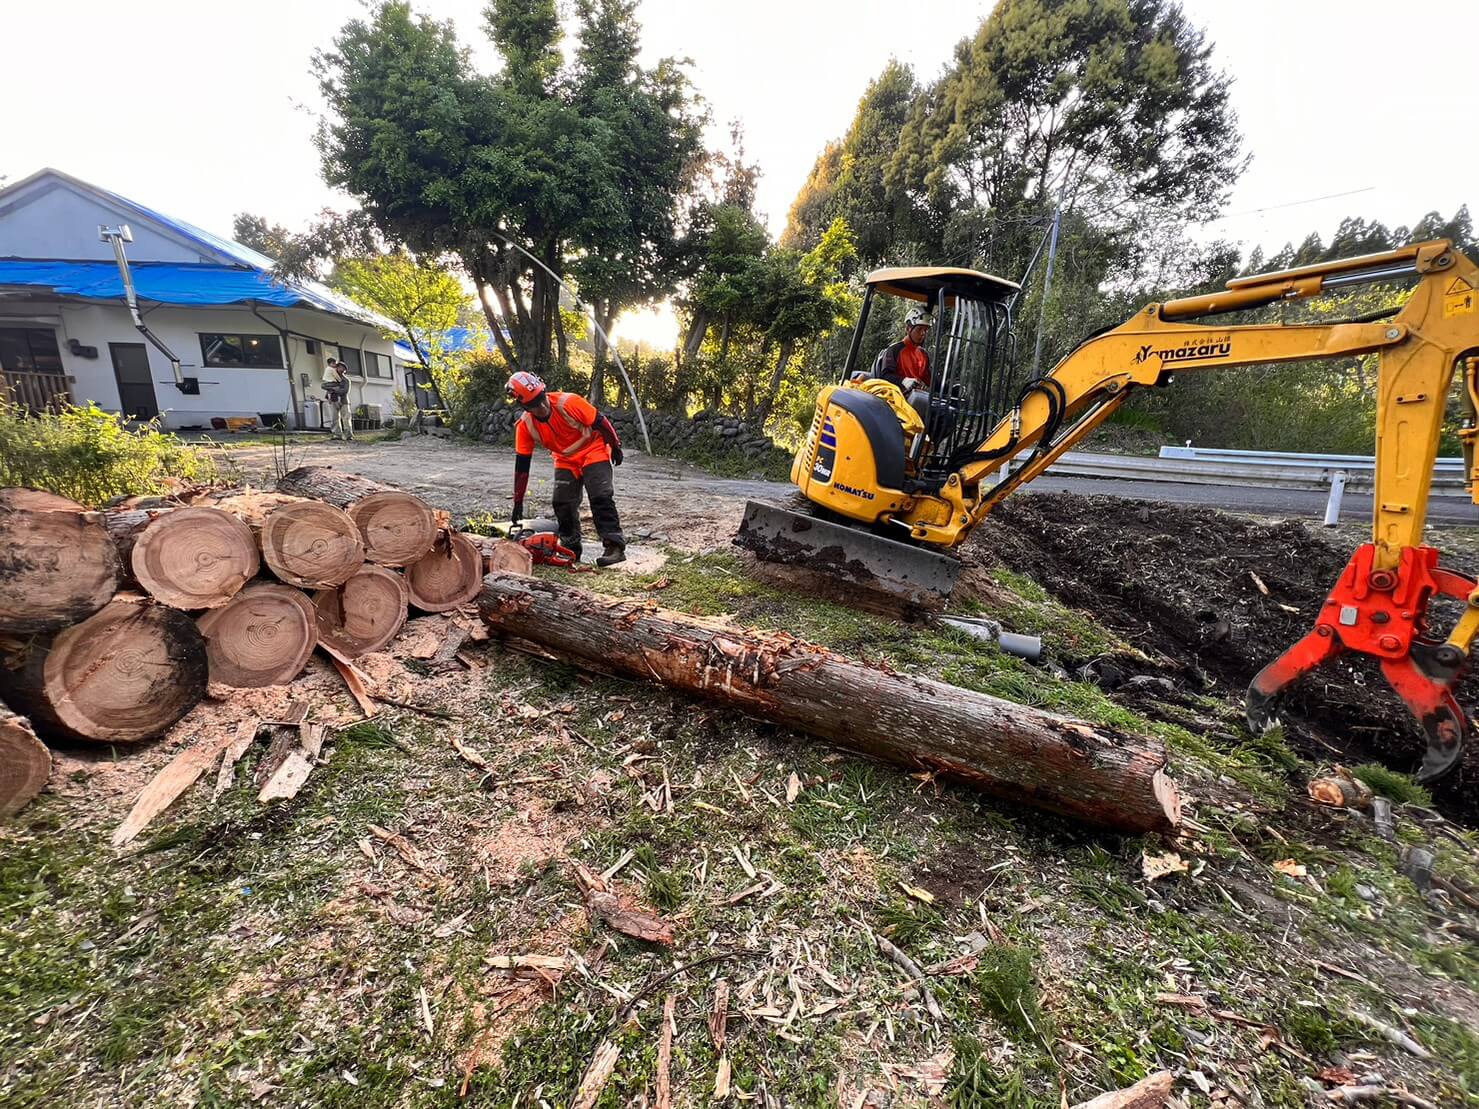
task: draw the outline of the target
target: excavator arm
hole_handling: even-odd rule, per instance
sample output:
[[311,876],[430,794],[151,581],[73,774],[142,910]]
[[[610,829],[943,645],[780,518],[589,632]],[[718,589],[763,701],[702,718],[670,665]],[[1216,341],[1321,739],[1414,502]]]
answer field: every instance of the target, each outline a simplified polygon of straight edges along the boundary
[[[1461,754],[1466,721],[1451,692],[1479,631],[1479,592],[1473,580],[1438,567],[1438,551],[1422,545],[1431,481],[1453,374],[1462,371],[1466,411],[1479,403],[1479,267],[1445,241],[1433,241],[1383,253],[1235,280],[1222,292],[1147,306],[1131,320],[1084,343],[1033,386],[935,495],[920,496],[894,517],[916,540],[943,547],[955,547],[1010,492],[1036,477],[1101,424],[1137,389],[1166,385],[1177,374],[1377,353],[1376,466],[1372,542],[1359,548],[1326,601],[1311,632],[1257,675],[1247,694],[1250,725],[1267,726],[1277,696],[1302,675],[1349,650],[1371,655],[1422,724],[1430,744],[1418,778],[1431,781],[1454,768]],[[1311,325],[1231,324],[1206,320],[1284,301],[1316,297],[1343,285],[1416,274],[1418,282],[1406,305],[1389,319]],[[1426,624],[1428,602],[1437,594],[1464,601],[1464,613],[1445,640],[1431,639]],[[1463,435],[1471,494],[1479,501],[1472,460],[1476,430],[1471,417]]]

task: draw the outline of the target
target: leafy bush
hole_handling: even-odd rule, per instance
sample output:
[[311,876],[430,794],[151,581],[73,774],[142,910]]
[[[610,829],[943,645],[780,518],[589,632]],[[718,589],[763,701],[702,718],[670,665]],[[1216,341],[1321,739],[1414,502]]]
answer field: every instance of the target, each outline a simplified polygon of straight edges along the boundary
[[119,495],[162,493],[172,479],[189,483],[206,483],[219,479],[218,466],[206,451],[189,446],[151,423],[133,429],[122,416],[104,411],[92,402],[85,407],[69,406],[61,412],[32,416],[18,406],[0,402],[0,486],[23,486],[46,490],[93,507]]

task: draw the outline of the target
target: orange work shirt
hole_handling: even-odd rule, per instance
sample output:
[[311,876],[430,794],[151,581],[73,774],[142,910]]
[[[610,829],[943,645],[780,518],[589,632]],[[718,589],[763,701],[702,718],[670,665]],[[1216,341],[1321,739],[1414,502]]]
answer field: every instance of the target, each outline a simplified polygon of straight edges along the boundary
[[906,337],[897,356],[897,365],[901,378],[916,380],[929,387],[931,379],[928,354],[924,348],[915,344]]
[[598,413],[594,406],[577,394],[561,392],[546,392],[551,408],[548,420],[541,420],[527,410],[517,422],[515,430],[516,454],[532,456],[536,440],[552,453],[556,468],[579,474],[585,466],[611,459],[610,449],[605,440],[595,428]]

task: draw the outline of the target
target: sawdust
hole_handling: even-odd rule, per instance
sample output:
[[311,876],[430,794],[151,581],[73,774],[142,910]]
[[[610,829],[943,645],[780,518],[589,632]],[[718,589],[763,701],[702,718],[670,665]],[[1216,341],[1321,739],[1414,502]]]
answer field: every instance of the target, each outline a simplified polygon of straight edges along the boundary
[[525,867],[537,867],[564,857],[566,847],[574,832],[566,823],[551,814],[549,801],[539,798],[515,815],[508,818],[492,833],[477,840],[474,847],[474,857],[484,864],[493,884],[514,882]]

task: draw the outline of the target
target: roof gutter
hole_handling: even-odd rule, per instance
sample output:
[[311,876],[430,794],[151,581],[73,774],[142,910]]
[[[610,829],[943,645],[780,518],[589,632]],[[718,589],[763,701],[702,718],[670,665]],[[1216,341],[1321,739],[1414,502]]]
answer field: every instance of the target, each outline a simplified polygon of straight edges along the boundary
[[139,310],[137,297],[123,243],[132,241],[131,229],[125,223],[115,227],[99,226],[99,239],[112,245],[124,292],[125,300],[134,325],[144,338],[168,359],[171,365],[175,386],[184,394],[199,395],[199,380],[194,377],[187,378],[183,376],[180,361],[170,348],[149,329]]

